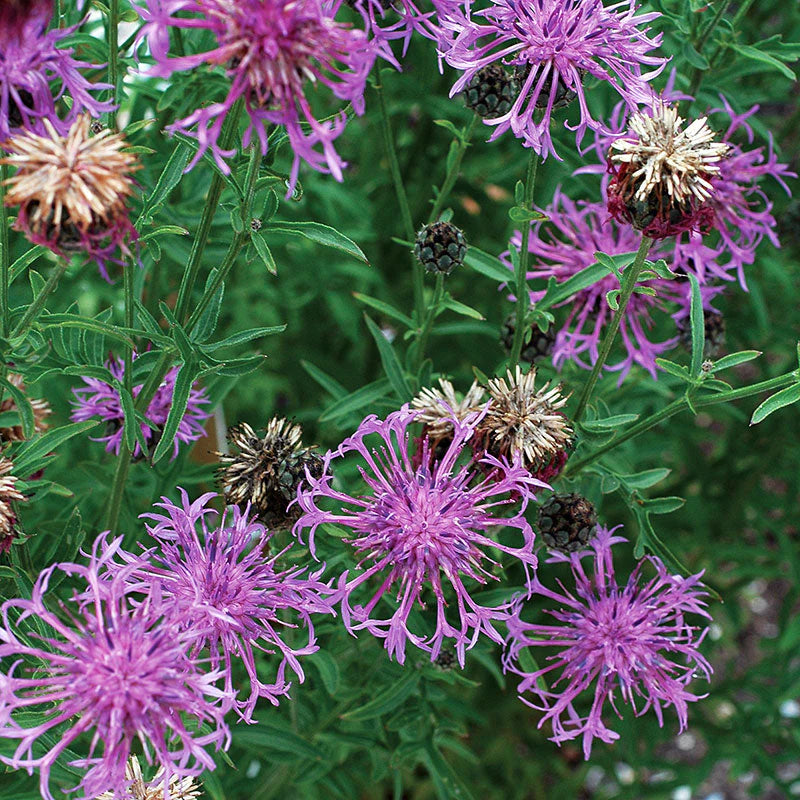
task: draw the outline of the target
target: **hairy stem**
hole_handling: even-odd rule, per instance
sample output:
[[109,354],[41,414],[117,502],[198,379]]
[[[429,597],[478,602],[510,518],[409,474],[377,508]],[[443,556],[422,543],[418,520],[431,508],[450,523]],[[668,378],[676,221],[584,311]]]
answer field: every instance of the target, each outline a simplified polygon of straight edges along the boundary
[[[203,209],[198,229],[193,241],[188,262],[179,287],[175,310],[175,315],[179,322],[185,323],[193,289],[198,275],[204,251],[208,241],[214,216],[218,208],[225,181],[220,172],[214,171]],[[236,103],[227,117],[220,136],[220,148],[229,149],[236,136],[239,117],[243,108],[243,102],[240,98]]]
[[[523,224],[521,246],[517,266],[515,284],[516,306],[514,335],[509,362],[511,366],[519,363],[525,332],[524,320],[530,303],[527,285],[527,270],[530,256],[529,249],[531,222],[527,221]],[[528,210],[532,209],[537,170],[540,156],[531,147],[526,178],[524,200],[524,208]]]
[[[381,117],[381,123],[386,151],[393,183],[403,225],[405,235],[408,241],[414,242],[415,233],[413,221],[407,195],[401,173],[382,84],[380,68],[376,68],[377,80],[374,87],[377,95]],[[414,305],[418,324],[421,324],[425,314],[424,289],[424,271],[422,266],[416,258],[412,258]]]
[[[701,54],[709,39],[732,3],[732,0],[724,0],[720,5],[711,21],[694,45],[695,50]],[[705,70],[698,67],[694,67],[691,75],[689,88],[687,92],[693,98],[690,100],[684,100],[681,104],[681,112],[684,116],[694,101],[695,95],[702,81]],[[708,59],[710,65],[719,52],[719,48],[717,48],[713,56]]]
[[[582,459],[568,464],[563,472],[563,476],[573,476],[589,465],[595,462],[611,450],[649,430],[682,411],[689,408],[689,404],[684,396],[673,401],[664,408],[632,426]],[[692,400],[692,407],[699,409],[736,400],[764,392],[779,390],[797,381],[797,375],[793,372],[742,388],[719,393],[706,397]]]
[[30,325],[37,317],[44,305],[47,299],[55,289],[60,279],[65,272],[68,266],[68,262],[63,259],[59,259],[51,274],[42,290],[33,300],[26,310],[23,316],[14,329],[12,335],[15,337],[20,335],[26,331]]
[[458,148],[455,156],[448,170],[444,181],[441,188],[438,193],[431,214],[431,220],[436,221],[442,213],[445,203],[458,177],[463,157],[469,145],[477,123],[479,120],[478,114],[473,114],[472,118],[461,138],[458,141]]
[[444,291],[444,286],[445,274],[437,274],[433,298],[430,305],[427,310],[419,338],[415,346],[415,367],[418,371],[423,361],[428,341],[439,306],[441,302]]
[[112,100],[115,108],[109,114],[109,125],[115,130],[117,129],[116,114],[119,105],[120,85],[119,87],[120,78],[118,61],[119,49],[119,43],[118,39],[120,10],[119,5],[119,0],[110,0],[109,5],[108,28],[108,67],[109,83],[111,84]]
[[625,269],[617,309],[613,314],[602,341],[598,356],[587,381],[582,390],[573,419],[576,423],[581,419],[610,352],[625,313],[629,301],[632,295],[643,267],[652,242],[648,237],[642,236],[636,256],[632,264]]

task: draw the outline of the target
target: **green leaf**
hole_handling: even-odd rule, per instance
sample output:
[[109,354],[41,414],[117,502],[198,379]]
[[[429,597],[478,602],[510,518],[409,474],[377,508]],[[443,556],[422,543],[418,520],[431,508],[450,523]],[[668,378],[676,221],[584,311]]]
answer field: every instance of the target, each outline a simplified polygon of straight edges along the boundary
[[665,359],[659,358],[655,358],[655,364],[665,372],[686,382],[692,383],[692,379],[687,368]]
[[254,750],[260,754],[264,750],[291,754],[297,759],[323,760],[326,756],[323,751],[285,727],[272,724],[259,720],[259,724],[249,727],[237,727],[234,732],[234,742],[250,750]]
[[277,275],[277,265],[271,252],[261,232],[257,232],[252,237],[252,241],[256,251],[269,272],[273,275]]
[[762,351],[750,350],[746,350],[725,356],[714,362],[714,372],[718,371],[736,366],[754,359],[762,355]]
[[14,458],[16,474],[23,476],[32,474],[40,469],[51,460],[51,454],[62,444],[73,437],[93,429],[100,423],[97,419],[88,421],[72,423],[47,431],[25,443],[17,450]]
[[344,252],[368,264],[369,262],[366,256],[358,246],[350,239],[332,227],[316,222],[268,222],[268,231],[300,236],[309,240]]
[[667,514],[675,511],[685,505],[686,499],[676,496],[665,497],[645,500],[644,505],[648,513],[653,514]]
[[355,291],[352,296],[357,300],[379,311],[387,316],[400,322],[410,329],[416,328],[412,319],[405,314],[384,301],[372,297]]
[[192,386],[199,372],[197,361],[193,358],[182,364],[176,377],[172,401],[166,422],[159,442],[152,455],[152,464],[156,463],[173,449],[175,436],[179,425],[185,413]]
[[486,319],[480,312],[473,308],[454,299],[448,294],[446,294],[441,304],[446,308],[460,315],[481,321]]
[[140,241],[144,241],[168,234],[179,235],[184,236],[189,235],[189,231],[185,228],[175,225],[163,225],[157,227],[140,238]]
[[47,248],[37,245],[15,260],[9,267],[9,283],[12,283],[17,278],[33,263],[42,255],[47,252]]
[[95,318],[82,317],[74,314],[60,313],[48,314],[39,318],[39,326],[45,329],[55,327],[59,328],[72,327],[104,335],[121,342],[131,348],[134,344],[132,339],[113,325]]
[[287,325],[281,325],[250,329],[237,333],[216,342],[205,344],[202,348],[204,352],[210,353],[223,348],[230,347],[251,341],[255,339],[273,335],[281,333],[286,330]]
[[770,66],[792,81],[796,81],[796,76],[793,70],[792,70],[781,61],[768,53],[749,45],[735,44],[728,45],[734,50],[742,55],[746,58],[766,64]]
[[360,721],[377,718],[386,714],[398,707],[415,691],[420,679],[420,674],[416,670],[410,669],[398,680],[391,684],[367,703],[342,715],[343,720]]
[[639,414],[621,414],[597,420],[585,421],[581,423],[581,427],[590,432],[598,432],[615,431],[620,427],[635,421],[639,418]]
[[333,396],[337,400],[347,396],[347,390],[341,383],[312,363],[301,359],[300,363],[303,368],[322,388]]
[[[216,291],[199,319],[190,334],[190,339],[195,342],[203,342],[212,335],[216,329],[225,289],[224,281]],[[211,269],[207,278],[205,286],[206,291],[210,288],[217,274],[217,269]]]
[[593,285],[607,276],[608,272],[607,268],[598,262],[580,271],[562,283],[557,283],[556,278],[550,278],[545,294],[536,304],[537,309],[545,310],[571,298],[576,293]]
[[770,415],[781,408],[792,404],[800,400],[800,383],[785,388],[769,397],[756,408],[750,422],[750,426],[760,423]]
[[690,318],[691,324],[692,349],[690,374],[694,379],[700,375],[705,345],[705,327],[701,293],[697,277],[690,273],[689,278],[691,286]]
[[684,57],[690,65],[700,70],[705,71],[709,69],[710,65],[707,59],[695,49],[690,40],[686,39],[684,42],[682,50]]
[[607,305],[614,311],[617,311],[619,308],[619,303],[620,289],[612,289],[605,294]]
[[326,651],[319,650],[308,659],[319,671],[321,679],[326,690],[331,696],[335,696],[340,684],[341,673],[335,659]]
[[656,468],[636,473],[619,476],[621,480],[625,482],[628,487],[632,489],[643,489],[648,488],[658,483],[669,475],[671,471],[669,468]]
[[170,193],[179,183],[189,159],[190,150],[184,142],[179,142],[173,150],[152,191],[145,201],[142,212],[142,216],[148,214],[167,198]]
[[35,419],[33,410],[30,402],[24,391],[5,378],[0,378],[0,386],[11,395],[19,415],[24,438],[29,439],[35,434]]
[[464,262],[467,266],[485,276],[502,283],[507,283],[513,278],[513,274],[509,267],[495,257],[484,252],[471,245],[467,250]]
[[388,379],[382,378],[377,381],[370,383],[343,397],[338,399],[326,409],[319,419],[321,423],[335,420],[349,413],[357,411],[385,396],[392,387]]
[[525,208],[524,206],[515,206],[509,209],[508,215],[511,221],[518,224],[523,224],[527,222],[540,221],[548,219],[547,215],[537,210]]
[[446,119],[434,119],[433,123],[443,128],[452,134],[456,139],[461,140],[462,134],[460,130],[450,121]]
[[405,402],[411,399],[413,394],[405,376],[402,366],[399,361],[390,342],[386,338],[380,329],[368,315],[364,314],[367,326],[378,348],[384,371],[400,401]]

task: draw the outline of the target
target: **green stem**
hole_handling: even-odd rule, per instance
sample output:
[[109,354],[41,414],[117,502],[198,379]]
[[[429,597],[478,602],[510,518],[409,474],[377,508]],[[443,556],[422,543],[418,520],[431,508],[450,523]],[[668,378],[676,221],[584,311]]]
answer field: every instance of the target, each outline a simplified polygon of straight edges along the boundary
[[[634,425],[579,461],[568,463],[564,471],[563,476],[572,476],[599,459],[609,451],[645,432],[689,407],[686,397],[675,400],[664,408]],[[742,388],[719,393],[692,401],[692,408],[698,409],[722,403],[729,402],[764,392],[778,390],[797,381],[797,375],[793,372]]]
[[632,295],[652,243],[651,239],[643,235],[633,263],[624,270],[621,290],[618,300],[618,308],[613,314],[600,347],[599,354],[580,396],[577,409],[572,419],[576,424],[582,417],[611,349],[624,316],[629,301]]
[[187,331],[191,331],[198,322],[219,288],[221,287],[235,263],[240,251],[250,238],[252,210],[259,167],[262,157],[259,147],[253,145],[246,179],[245,196],[242,202],[241,209],[242,232],[235,235],[230,245],[222,264],[217,269],[212,282],[205,290],[200,300],[186,323]]
[[[522,238],[516,273],[516,303],[515,326],[514,334],[509,362],[512,367],[519,363],[525,332],[525,318],[530,302],[527,284],[527,270],[530,256],[529,249],[529,241],[531,229],[531,222],[525,222],[522,227]],[[528,210],[532,209],[539,157],[535,150],[531,147],[528,165],[525,186],[524,208]]]
[[110,0],[109,5],[108,30],[108,62],[109,82],[112,87],[112,100],[115,108],[109,114],[110,127],[116,130],[116,114],[119,104],[119,67],[118,63],[119,47],[118,35],[119,31],[119,19],[120,13],[119,0]]
[[[175,308],[175,316],[181,323],[185,323],[192,293],[199,271],[204,251],[208,241],[214,216],[219,206],[219,202],[225,183],[223,176],[216,169],[213,174],[196,235],[193,241],[188,262],[182,276]],[[230,112],[220,135],[220,148],[229,149],[237,132],[238,120],[243,107],[243,100],[238,100]]]
[[[732,3],[732,0],[724,0],[718,9],[715,15],[698,40],[694,45],[695,50],[701,54],[703,49],[714,31]],[[702,81],[705,70],[695,66],[691,75],[689,88],[687,92],[692,98],[691,100],[686,100],[681,103],[681,112],[684,116],[691,106],[696,93]],[[715,52],[708,60],[710,65],[712,61],[716,58],[720,48],[718,47]]]
[[25,332],[30,325],[36,318],[43,307],[49,295],[53,292],[68,266],[68,262],[63,259],[59,259],[51,274],[42,290],[33,300],[26,310],[21,320],[18,322],[13,331],[12,336],[16,337]]
[[0,169],[0,247],[2,251],[0,258],[0,336],[5,337],[9,330],[9,324],[10,310],[9,306],[10,260],[10,253],[8,211],[4,201],[6,192],[5,182],[8,176],[8,167],[4,163]]
[[458,142],[458,148],[455,156],[448,170],[443,184],[437,195],[431,215],[431,221],[437,221],[442,212],[445,203],[458,177],[463,157],[469,145],[477,123],[479,120],[478,114],[473,114],[472,118],[466,130],[462,135]]
[[[380,68],[376,68],[377,79],[374,87],[378,98],[384,142],[395,192],[404,228],[404,233],[408,241],[413,242],[415,237],[415,230],[407,195],[401,173],[382,84]],[[416,258],[412,258],[414,301],[418,324],[423,320],[425,312],[424,291],[424,270],[422,265]]]
[[[131,262],[127,261],[123,264],[124,320],[125,327],[131,330],[134,326],[134,290],[133,267]],[[124,359],[125,366],[123,379],[125,388],[128,392],[132,392],[133,385],[132,383],[133,345],[125,348]]]
[[[259,166],[262,157],[258,146],[253,146],[247,174],[245,196],[242,202],[241,215],[244,228],[243,232],[235,235],[223,263],[217,270],[214,281],[206,288],[200,301],[186,324],[186,332],[190,333],[226,277],[235,262],[241,248],[249,238],[249,222],[251,217]],[[110,530],[114,531],[118,522],[126,483],[131,461],[131,453],[123,438],[120,450],[108,504],[109,510],[106,527]],[[163,352],[156,366],[151,372],[136,400],[134,406],[136,412],[144,413],[172,363],[172,356],[167,352]]]
[[427,344],[440,303],[444,292],[444,285],[445,275],[441,273],[437,275],[433,298],[431,303],[427,310],[421,332],[416,344],[415,361],[415,366],[418,371],[424,359]]

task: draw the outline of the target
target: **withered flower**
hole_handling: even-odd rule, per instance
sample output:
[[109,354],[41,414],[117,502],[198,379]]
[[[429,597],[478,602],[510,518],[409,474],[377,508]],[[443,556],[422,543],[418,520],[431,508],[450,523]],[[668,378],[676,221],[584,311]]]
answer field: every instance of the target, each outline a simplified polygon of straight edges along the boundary
[[14,467],[13,461],[0,455],[0,553],[8,551],[17,533],[16,527],[17,517],[12,504],[15,501],[24,501],[27,499],[15,488],[18,478],[11,473]]
[[107,279],[106,263],[118,249],[129,255],[128,243],[138,236],[129,218],[126,201],[134,192],[134,183],[129,174],[141,167],[135,155],[125,151],[125,136],[106,130],[91,136],[91,118],[84,114],[74,122],[66,136],[60,136],[49,120],[42,120],[49,137],[22,131],[1,145],[10,154],[0,162],[17,168],[17,173],[7,180],[6,205],[21,207],[14,228],[21,231],[34,243],[43,245],[64,258],[77,251],[83,251],[97,262],[103,276]]
[[303,447],[301,442],[302,430],[300,426],[280,417],[270,419],[262,438],[249,424],[242,423],[228,431],[228,440],[240,451],[232,455],[219,454],[221,465],[217,475],[227,502],[242,507],[249,503],[259,519],[270,528],[286,526],[298,518],[300,511],[297,506],[287,507],[296,497],[298,488],[305,478],[307,468],[312,476],[318,478],[322,473],[322,458],[313,447]]
[[694,120],[686,127],[676,108],[663,102],[656,102],[648,113],[638,112],[631,116],[627,134],[611,143],[610,164],[613,174],[608,190],[610,213],[619,221],[627,221],[650,238],[657,239],[692,230],[707,230],[713,222],[713,209],[708,203],[714,192],[711,178],[719,173],[719,165],[729,150],[729,144],[715,140],[716,134],[708,125],[705,117]]
[[[138,758],[134,755],[129,757],[125,770],[126,779],[131,782],[128,790],[131,800],[164,800],[168,797],[172,800],[195,800],[200,797],[201,791],[193,777],[180,778],[176,775],[172,775],[169,782],[167,795],[164,783],[164,771],[161,767],[150,782],[145,783]],[[98,796],[97,800],[114,800],[114,791],[108,791]]]
[[505,456],[510,460],[518,454],[526,468],[540,476],[555,461],[566,458],[566,451],[571,442],[572,430],[566,416],[559,410],[566,404],[568,397],[562,396],[560,384],[552,387],[547,383],[539,389],[535,388],[536,369],[532,368],[525,374],[517,364],[514,372],[508,370],[506,377],[491,379],[488,383],[488,389],[491,399],[489,409],[476,430],[476,439],[482,443],[483,449],[495,456]]
[[[34,418],[34,434],[43,433],[48,427],[46,419],[53,412],[46,399],[29,399]],[[25,441],[22,425],[14,425],[0,428],[0,439],[9,442]],[[0,414],[8,412],[14,412],[18,410],[16,402],[13,397],[6,396],[0,404]],[[23,376],[17,373],[8,373],[7,380],[20,391],[25,392],[25,385]]]

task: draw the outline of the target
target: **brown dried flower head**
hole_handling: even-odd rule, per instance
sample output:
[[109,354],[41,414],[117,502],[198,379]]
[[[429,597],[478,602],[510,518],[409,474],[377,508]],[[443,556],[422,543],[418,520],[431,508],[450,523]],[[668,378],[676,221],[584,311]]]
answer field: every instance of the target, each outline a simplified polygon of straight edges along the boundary
[[24,232],[31,241],[48,247],[60,255],[83,249],[102,264],[120,246],[126,251],[126,238],[136,239],[136,232],[128,218],[126,203],[135,189],[130,174],[141,167],[135,155],[124,151],[125,137],[107,130],[91,136],[91,117],[84,115],[75,120],[65,138],[60,136],[48,119],[42,119],[48,133],[47,137],[26,131],[12,137],[1,146],[10,154],[0,162],[17,168],[17,173],[7,180],[6,206],[21,206],[15,228]]
[[551,387],[549,382],[537,390],[535,386],[536,369],[532,368],[525,374],[517,364],[514,372],[508,370],[506,377],[492,379],[487,383],[491,402],[487,413],[477,428],[476,439],[481,441],[484,449],[497,456],[512,458],[518,454],[526,468],[534,472],[540,470],[565,451],[571,442],[572,430],[565,415],[558,410],[566,404],[568,397],[562,396],[560,385]]
[[412,401],[412,408],[418,411],[417,421],[423,423],[430,438],[440,439],[453,433],[453,419],[462,420],[471,413],[480,410],[485,391],[475,380],[462,399],[459,400],[452,383],[447,379],[439,378],[440,389],[433,387],[424,387]]
[[[44,432],[49,427],[45,419],[52,414],[52,410],[48,402],[43,399],[29,399],[34,419],[34,433],[38,434]],[[0,439],[9,442],[25,441],[24,433],[21,424],[7,427],[0,427]],[[13,412],[19,411],[14,397],[6,396],[0,404],[0,413]],[[26,388],[23,377],[17,373],[9,373],[7,381],[24,393]]]
[[19,502],[27,500],[16,488],[18,478],[12,474],[14,466],[10,459],[0,456],[0,552],[7,552],[10,548],[13,540],[17,534],[16,527],[17,518],[12,504],[15,500]]
[[246,422],[228,430],[228,440],[238,449],[238,453],[231,455],[218,453],[221,465],[218,471],[218,478],[227,502],[244,508],[248,503],[261,521],[271,528],[282,527],[294,521],[299,513],[298,507],[287,508],[297,495],[297,489],[306,476],[306,467],[314,478],[322,475],[322,458],[313,447],[303,447],[301,442],[302,430],[300,426],[280,417],[274,417],[269,421],[263,436],[259,436]]
[[609,187],[609,209],[619,220],[621,216],[652,238],[659,238],[695,228],[709,226],[713,220],[713,212],[705,205],[713,193],[712,177],[719,173],[719,165],[730,149],[726,143],[715,140],[716,134],[709,126],[705,117],[694,120],[686,127],[676,108],[659,101],[651,109],[652,114],[637,112],[630,118],[628,134],[611,144],[610,162],[615,175]]
[[[173,775],[169,781],[169,792],[167,796],[164,784],[164,769],[160,767],[152,781],[145,783],[138,759],[135,755],[129,758],[125,770],[126,779],[130,781],[129,796],[132,800],[164,800],[168,796],[170,800],[195,800],[201,796],[200,788],[192,777],[179,778]],[[96,800],[115,800],[114,792],[105,792],[98,796]]]

